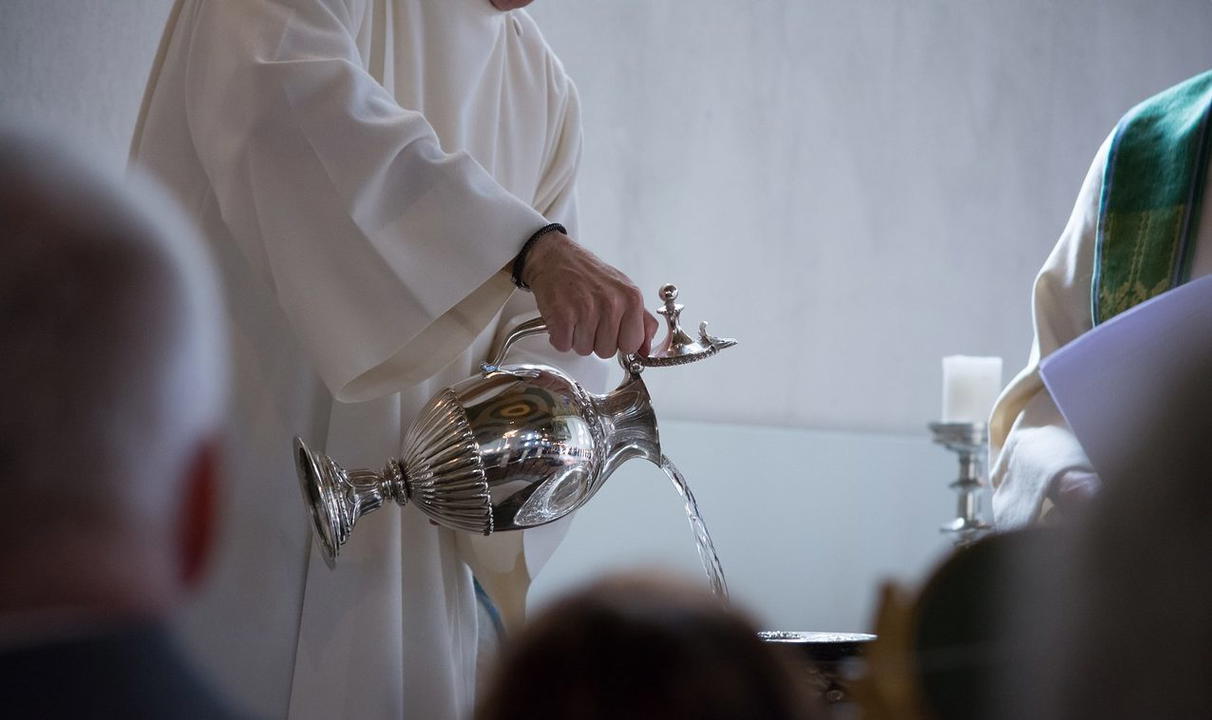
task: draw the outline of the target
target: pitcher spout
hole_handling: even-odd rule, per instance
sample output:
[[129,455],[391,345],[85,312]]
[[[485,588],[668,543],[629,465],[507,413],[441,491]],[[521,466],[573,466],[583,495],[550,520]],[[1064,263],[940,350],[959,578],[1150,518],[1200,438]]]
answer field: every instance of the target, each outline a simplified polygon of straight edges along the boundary
[[631,373],[620,386],[604,397],[595,398],[594,405],[601,417],[608,437],[608,448],[600,475],[603,482],[623,463],[636,457],[660,466],[662,454],[657,421],[646,385],[638,374]]

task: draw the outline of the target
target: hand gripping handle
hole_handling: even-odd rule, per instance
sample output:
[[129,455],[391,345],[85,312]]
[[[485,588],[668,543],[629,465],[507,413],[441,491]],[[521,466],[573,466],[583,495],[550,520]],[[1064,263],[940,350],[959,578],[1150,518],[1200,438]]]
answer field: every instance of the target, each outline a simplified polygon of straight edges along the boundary
[[[656,311],[665,318],[667,325],[667,334],[657,350],[646,356],[635,354],[622,354],[618,360],[625,370],[633,374],[639,374],[645,367],[665,367],[691,363],[711,357],[720,351],[736,344],[736,340],[712,336],[707,331],[707,322],[700,323],[698,340],[689,337],[680,327],[680,314],[684,307],[676,302],[678,291],[674,285],[665,285],[660,290],[660,297],[665,305]],[[524,338],[548,332],[548,326],[542,318],[536,318],[517,325],[505,338],[492,360],[481,367],[485,373],[494,371],[500,368],[513,345]]]

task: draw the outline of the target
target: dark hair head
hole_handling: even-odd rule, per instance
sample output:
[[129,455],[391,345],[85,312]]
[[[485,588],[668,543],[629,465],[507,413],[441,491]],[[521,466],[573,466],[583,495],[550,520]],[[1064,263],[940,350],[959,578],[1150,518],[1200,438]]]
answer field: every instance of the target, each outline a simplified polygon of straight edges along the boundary
[[477,714],[478,720],[545,720],[550,718],[662,720],[679,717],[712,720],[810,718],[812,704],[786,657],[759,639],[752,622],[705,591],[652,576],[627,575],[603,580],[572,594],[548,609],[506,648]]

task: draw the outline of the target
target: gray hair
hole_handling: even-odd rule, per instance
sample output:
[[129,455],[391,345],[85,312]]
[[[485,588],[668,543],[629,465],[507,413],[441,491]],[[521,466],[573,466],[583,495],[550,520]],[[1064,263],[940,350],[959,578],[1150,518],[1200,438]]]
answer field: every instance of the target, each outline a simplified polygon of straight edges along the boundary
[[224,410],[227,378],[227,349],[214,270],[192,227],[160,189],[141,176],[122,177],[63,149],[60,142],[0,125],[0,381],[5,385],[0,411],[0,490],[21,507],[4,520],[28,531],[58,521],[160,522],[181,490],[179,483],[201,441],[217,429]]

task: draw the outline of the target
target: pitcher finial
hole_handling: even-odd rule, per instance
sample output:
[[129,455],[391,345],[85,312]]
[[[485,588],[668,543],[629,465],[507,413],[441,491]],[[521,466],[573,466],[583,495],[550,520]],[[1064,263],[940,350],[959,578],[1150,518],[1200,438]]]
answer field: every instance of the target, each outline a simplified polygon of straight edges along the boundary
[[659,348],[646,357],[635,357],[634,361],[644,367],[656,367],[686,364],[710,357],[720,350],[736,345],[735,339],[715,337],[707,333],[707,322],[700,323],[698,341],[691,337],[680,326],[680,315],[685,306],[676,302],[679,295],[679,289],[674,284],[665,284],[659,290],[659,296],[664,306],[656,311],[663,316],[667,325],[667,335]]

